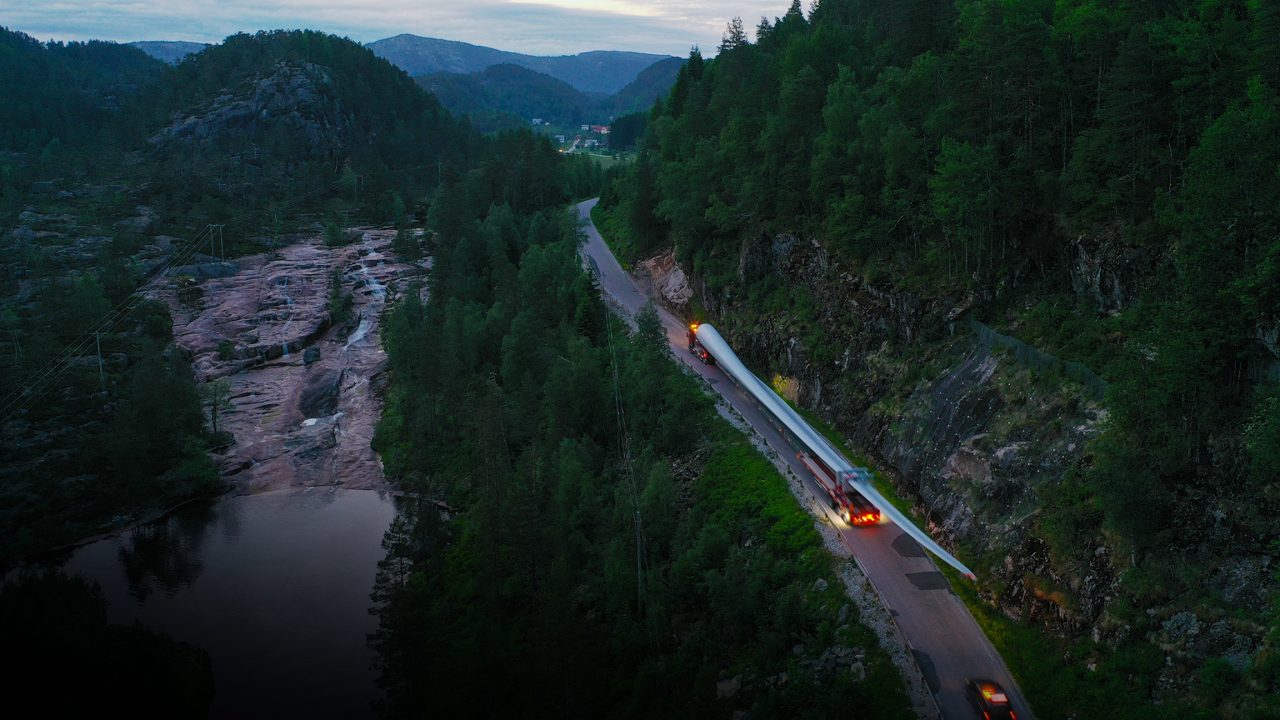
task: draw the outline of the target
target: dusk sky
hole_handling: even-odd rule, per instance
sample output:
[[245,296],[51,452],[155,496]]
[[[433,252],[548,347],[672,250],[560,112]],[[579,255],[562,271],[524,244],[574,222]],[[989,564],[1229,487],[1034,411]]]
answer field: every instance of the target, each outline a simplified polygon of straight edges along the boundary
[[0,24],[42,40],[179,40],[215,42],[234,32],[284,28],[307,28],[327,31],[366,43],[403,32],[460,41],[533,54],[569,54],[598,48],[684,55],[696,44],[712,55],[729,18],[740,15],[748,28],[754,28],[763,14],[771,18],[784,14],[789,0],[215,0],[0,0]]

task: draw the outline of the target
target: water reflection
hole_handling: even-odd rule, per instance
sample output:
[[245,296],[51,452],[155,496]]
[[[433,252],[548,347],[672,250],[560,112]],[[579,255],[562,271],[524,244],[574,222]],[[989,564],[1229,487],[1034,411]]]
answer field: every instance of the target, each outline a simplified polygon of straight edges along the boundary
[[192,505],[163,520],[136,528],[128,533],[126,542],[119,550],[118,557],[125,574],[131,596],[143,602],[157,588],[170,595],[180,589],[191,585],[203,569],[201,553],[208,526],[218,513],[213,504]]
[[212,660],[217,689],[211,713],[212,717],[366,717],[377,694],[366,637],[376,629],[376,619],[369,613],[375,574],[385,554],[380,544],[395,512],[391,498],[376,492],[310,489],[228,498],[212,506],[187,508],[163,521],[76,549],[64,569],[98,583],[107,599],[109,622],[130,625],[135,621],[205,649]]

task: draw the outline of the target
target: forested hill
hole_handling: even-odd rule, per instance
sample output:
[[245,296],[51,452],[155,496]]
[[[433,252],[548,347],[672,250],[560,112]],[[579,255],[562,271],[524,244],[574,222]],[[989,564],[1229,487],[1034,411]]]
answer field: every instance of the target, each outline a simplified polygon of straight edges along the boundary
[[477,126],[477,120],[498,114],[512,115],[512,122],[522,125],[533,118],[541,118],[552,124],[572,126],[584,123],[607,124],[615,117],[628,113],[646,111],[671,88],[683,61],[676,57],[656,63],[643,71],[614,96],[583,92],[548,75],[511,64],[498,64],[470,74],[440,73],[414,78],[419,84],[430,92],[455,115],[468,115]]
[[176,64],[188,56],[210,47],[208,43],[177,41],[136,41],[128,44],[141,50],[154,58],[170,64]]
[[[476,149],[471,136],[429,95],[421,91],[404,73],[352,41],[312,31],[238,34],[174,67],[167,81],[138,99],[132,120],[142,127],[146,146],[170,163],[180,159],[199,160],[204,174],[218,175],[218,187],[239,189],[248,198],[265,179],[276,179],[280,187],[315,188],[334,181],[342,172],[360,173],[371,198],[394,186],[411,195],[421,194],[402,183],[422,188],[424,176],[407,170],[431,166],[450,158],[459,165]],[[311,172],[299,172],[309,164]]]
[[40,150],[55,136],[62,143],[77,142],[97,134],[102,123],[125,102],[163,75],[164,66],[138,49],[106,42],[41,43],[23,33],[0,28],[0,149]]
[[633,80],[615,94],[610,100],[610,110],[615,115],[648,110],[658,98],[664,97],[672,86],[684,61],[679,58],[669,58],[657,62],[641,71]]
[[562,56],[533,56],[460,42],[403,34],[371,43],[367,46],[377,55],[390,61],[413,76],[433,74],[443,72],[464,74],[478,72],[494,65],[512,64],[547,75],[567,83],[582,92],[608,94],[616,93],[635,78],[641,71],[668,56],[624,51],[594,51]]
[[580,92],[568,84],[549,76],[511,64],[499,64],[476,73],[466,74],[440,73],[414,78],[422,87],[436,96],[443,105],[456,115],[476,115],[486,113],[507,113],[518,119],[522,125],[535,117],[559,124],[602,123],[608,118],[602,114],[605,98]]
[[[782,17],[760,23],[753,42],[739,24],[731,26],[714,61],[694,53],[648,125],[643,156],[603,198],[604,220],[625,251],[643,257],[672,246],[705,307],[760,368],[798,386],[798,396],[900,476],[901,485],[979,567],[983,595],[1007,615],[1029,619],[1074,643],[1066,670],[1028,684],[1039,714],[1120,717],[1116,697],[1187,701],[1177,708],[1228,706],[1237,718],[1273,705],[1280,673],[1274,561],[1280,530],[1280,344],[1280,4],[1272,0],[1163,4],[1137,2],[958,0],[820,0],[807,16],[796,1]],[[1102,662],[1098,683],[1069,690],[1063,678]],[[1127,677],[1128,692],[1106,695],[1113,678]]]
[[411,212],[424,217],[441,179],[473,190],[476,203],[492,197],[518,210],[583,195],[596,186],[591,163],[559,158],[552,146],[526,132],[485,139],[456,120],[401,71],[350,40],[308,31],[235,35],[172,68],[133,48],[109,43],[39,44],[20,33],[0,32],[0,117],[0,326],[0,541],[0,572],[16,559],[222,487],[205,451],[227,441],[208,430],[187,359],[173,345],[168,308],[159,301],[141,301],[133,292],[176,255],[198,304],[203,269],[220,265],[197,240],[212,222],[223,225],[227,257],[267,251],[318,227],[390,222]]

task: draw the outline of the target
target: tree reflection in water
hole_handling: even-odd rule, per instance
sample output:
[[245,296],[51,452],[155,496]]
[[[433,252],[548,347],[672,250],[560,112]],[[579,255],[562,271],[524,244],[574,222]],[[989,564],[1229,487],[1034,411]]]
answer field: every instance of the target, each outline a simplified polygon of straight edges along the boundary
[[130,531],[126,541],[119,550],[119,558],[127,579],[131,596],[143,602],[157,589],[169,595],[180,589],[191,585],[203,569],[201,549],[206,539],[209,526],[220,514],[213,504],[202,503],[190,506],[160,521],[139,526]]

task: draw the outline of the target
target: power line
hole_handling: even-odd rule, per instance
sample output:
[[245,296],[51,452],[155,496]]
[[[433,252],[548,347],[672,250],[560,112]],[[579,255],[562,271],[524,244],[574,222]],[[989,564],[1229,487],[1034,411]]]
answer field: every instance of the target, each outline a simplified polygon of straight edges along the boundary
[[99,333],[109,333],[130,317],[135,310],[147,299],[146,295],[172,267],[179,266],[191,258],[202,243],[206,230],[152,271],[152,275],[141,284],[105,316],[87,329],[75,340],[24,383],[26,388],[15,391],[0,409],[4,416],[0,424],[8,421],[26,402],[19,403],[15,409],[14,404],[24,397],[29,399],[40,394],[39,385],[57,378],[70,366],[71,360],[85,350],[88,343]]
[[[179,255],[175,254],[170,260],[162,265],[154,275],[137,288],[106,315],[88,328],[61,352],[33,374],[24,384],[28,391],[43,381],[62,364],[69,363],[71,358],[77,356],[95,333],[108,332],[116,326],[121,318],[125,317],[137,307],[137,296],[148,290],[156,277],[162,275]],[[24,390],[20,389],[15,391],[0,409],[0,413],[6,413],[1,423],[9,420],[9,410],[12,404],[23,395]],[[199,245],[205,233],[192,240],[192,246]]]
[[633,522],[635,534],[636,550],[637,614],[643,617],[645,605],[645,577],[647,563],[642,515],[632,462],[629,435],[627,431],[621,395],[617,360],[612,329],[612,315],[606,306],[605,317],[609,344],[617,429],[622,457],[622,470],[629,487],[633,508]]

